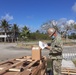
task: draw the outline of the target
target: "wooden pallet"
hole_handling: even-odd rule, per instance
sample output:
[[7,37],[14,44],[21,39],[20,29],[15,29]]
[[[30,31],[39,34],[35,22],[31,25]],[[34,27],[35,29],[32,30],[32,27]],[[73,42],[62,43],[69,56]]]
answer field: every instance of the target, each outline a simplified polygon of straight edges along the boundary
[[61,73],[65,75],[65,74],[70,75],[76,75],[76,69],[66,68],[62,68]]
[[26,56],[19,58],[10,60],[3,62],[0,63],[0,75],[46,75],[46,58],[44,57],[43,56],[41,60],[32,60],[31,56]]

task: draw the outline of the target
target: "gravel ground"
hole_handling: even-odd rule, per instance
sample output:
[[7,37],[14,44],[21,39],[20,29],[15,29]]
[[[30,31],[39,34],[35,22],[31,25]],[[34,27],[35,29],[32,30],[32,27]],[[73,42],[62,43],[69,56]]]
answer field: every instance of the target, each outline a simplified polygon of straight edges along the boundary
[[30,51],[23,49],[19,48],[15,48],[16,44],[14,43],[9,43],[5,44],[3,43],[1,44],[0,42],[0,61],[3,61],[8,59],[15,58],[28,55],[31,55],[31,51]]
[[[0,61],[4,61],[8,59],[11,59],[20,57],[25,56],[29,56],[30,55],[31,57],[31,49],[20,48],[14,47],[18,44],[14,43],[7,43],[3,44],[5,43],[0,43]],[[42,55],[44,55],[48,56],[49,51],[48,50],[44,50],[43,52],[42,50]]]
[[[7,43],[3,44],[5,43],[0,43],[0,61],[2,61],[13,58],[16,58],[24,56],[29,56],[30,55],[31,57],[31,49],[27,50],[29,49],[22,48],[18,48],[14,47],[18,44],[14,43]],[[68,52],[72,53],[76,53],[76,46],[72,47],[64,47],[63,49],[63,53],[68,53]],[[49,50],[42,50],[42,55],[44,56],[48,56],[49,52]]]

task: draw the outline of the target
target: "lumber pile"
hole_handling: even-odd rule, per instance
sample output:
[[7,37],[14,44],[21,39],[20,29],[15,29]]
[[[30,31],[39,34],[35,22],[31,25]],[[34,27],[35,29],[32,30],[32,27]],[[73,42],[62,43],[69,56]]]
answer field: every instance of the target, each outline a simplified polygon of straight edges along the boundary
[[46,60],[45,62],[46,58],[44,57],[43,56],[41,60],[32,60],[31,56],[26,56],[19,58],[10,60],[0,63],[0,75],[45,75],[46,73]]
[[5,61],[6,62],[1,62],[0,65],[0,75],[46,75],[46,65],[47,67],[46,62],[46,57],[42,56],[41,55],[41,49],[38,47],[33,47],[32,50],[32,56],[26,56],[19,58],[14,59]]
[[76,69],[66,68],[62,68],[61,71],[62,74],[67,75],[65,74],[70,75],[76,75]]

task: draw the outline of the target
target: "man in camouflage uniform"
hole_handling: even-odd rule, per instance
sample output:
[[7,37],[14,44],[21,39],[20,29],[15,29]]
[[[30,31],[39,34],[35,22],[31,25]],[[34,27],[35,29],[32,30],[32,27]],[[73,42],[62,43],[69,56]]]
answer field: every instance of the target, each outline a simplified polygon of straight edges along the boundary
[[[61,36],[58,34],[57,33],[55,29],[53,28],[49,28],[48,31],[47,31],[52,40],[51,43],[51,49],[49,54],[51,59],[52,59],[52,68],[53,72],[52,70],[53,74],[54,75],[61,75],[61,68],[62,54],[62,49],[63,51],[62,47],[62,43]],[[48,46],[48,48],[49,48],[49,47]]]

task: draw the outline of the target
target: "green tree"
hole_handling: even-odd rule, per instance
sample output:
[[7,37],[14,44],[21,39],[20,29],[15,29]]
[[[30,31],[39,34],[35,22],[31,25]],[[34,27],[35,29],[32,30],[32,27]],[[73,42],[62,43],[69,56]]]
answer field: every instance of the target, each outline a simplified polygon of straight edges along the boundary
[[40,31],[38,30],[36,30],[36,33],[40,33]]
[[69,38],[72,39],[76,39],[76,33],[71,33],[71,35],[69,35]]
[[76,24],[74,24],[73,28],[76,30]]
[[[4,30],[5,34],[6,35],[8,34],[6,33],[10,31],[10,24],[8,22],[8,20],[7,22],[4,18],[2,21],[1,19],[1,26],[0,26],[3,32]],[[5,43],[6,41],[6,36],[5,38]]]
[[11,27],[12,34],[12,38],[16,41],[19,35],[19,28],[17,24],[13,24],[12,29]]
[[25,40],[29,38],[30,32],[29,27],[28,29],[25,25],[22,29],[20,36],[23,40]]
[[33,32],[34,33],[30,33],[30,40],[49,40],[50,38],[46,35],[48,34],[43,33]]

